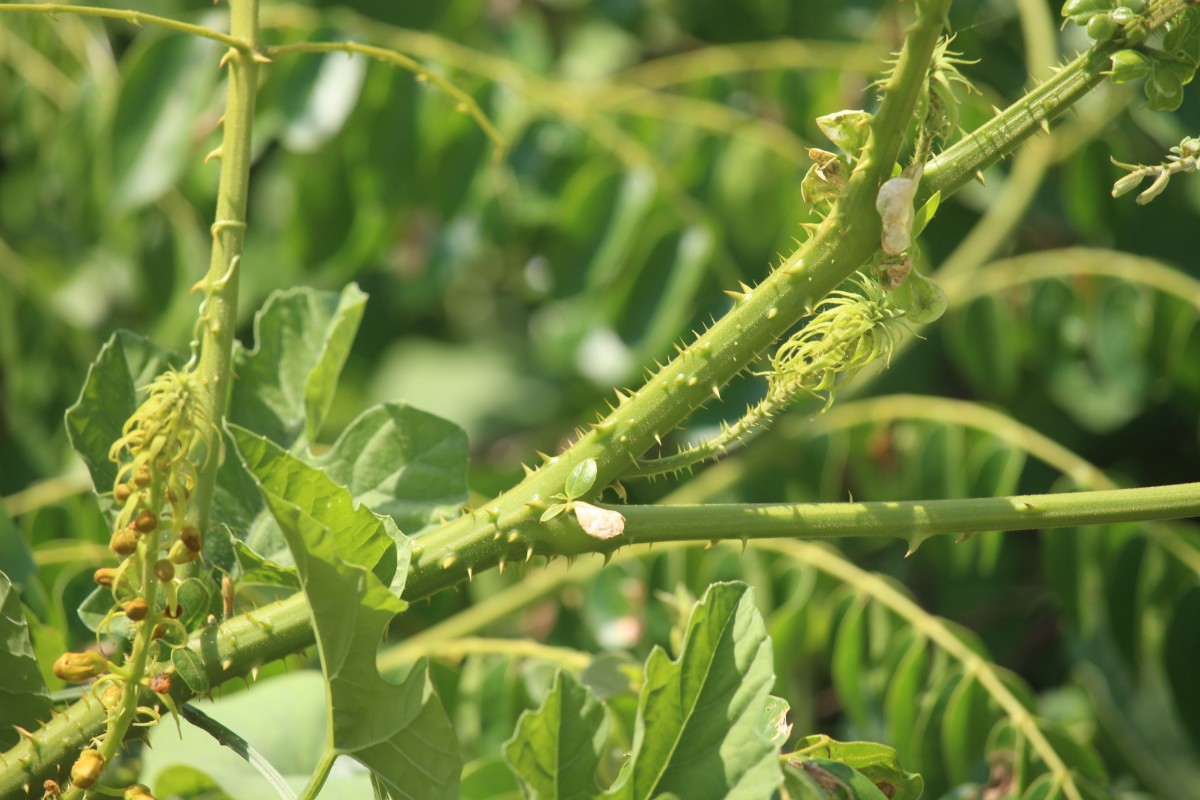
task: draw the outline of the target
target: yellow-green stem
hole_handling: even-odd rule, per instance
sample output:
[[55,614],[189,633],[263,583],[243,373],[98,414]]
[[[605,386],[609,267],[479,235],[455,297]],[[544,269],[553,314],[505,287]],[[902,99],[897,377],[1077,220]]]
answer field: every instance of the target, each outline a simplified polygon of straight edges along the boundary
[[251,134],[256,100],[259,32],[257,0],[231,0],[231,35],[248,44],[248,49],[232,49],[226,54],[224,63],[229,71],[223,140],[217,153],[221,167],[215,219],[212,229],[212,252],[208,272],[200,284],[205,294],[200,319],[199,361],[196,369],[207,390],[211,418],[215,423],[198,477],[195,498],[198,527],[206,536],[220,460],[220,436],[230,391],[232,351],[237,318],[239,274],[246,224],[251,156]]

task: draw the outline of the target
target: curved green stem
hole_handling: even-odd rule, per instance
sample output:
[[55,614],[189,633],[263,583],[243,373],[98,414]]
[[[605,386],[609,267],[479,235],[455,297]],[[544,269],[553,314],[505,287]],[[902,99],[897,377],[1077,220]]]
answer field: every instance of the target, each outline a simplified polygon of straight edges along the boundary
[[297,800],[316,800],[329,775],[334,763],[338,757],[338,753],[331,749],[326,749],[310,777],[309,781]]
[[236,27],[230,35],[202,26],[184,22],[171,18],[131,10],[47,3],[16,4],[12,3],[0,3],[0,12],[43,14],[52,17],[57,14],[68,14],[106,18],[125,21],[135,26],[151,25],[219,42],[242,52],[249,52],[253,47],[253,40],[240,37]]

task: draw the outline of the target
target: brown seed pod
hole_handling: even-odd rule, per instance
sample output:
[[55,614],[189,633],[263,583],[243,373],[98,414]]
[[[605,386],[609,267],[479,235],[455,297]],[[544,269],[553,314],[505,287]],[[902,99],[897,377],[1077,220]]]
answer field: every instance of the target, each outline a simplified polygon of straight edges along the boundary
[[138,515],[133,524],[137,529],[143,533],[150,533],[157,527],[158,519],[156,514],[148,509],[144,509]]
[[154,566],[154,571],[157,578],[164,583],[174,580],[175,570],[174,565],[168,559],[159,559]]
[[86,749],[81,752],[71,769],[71,780],[75,787],[87,789],[96,783],[104,770],[105,762],[99,751],[92,749]]
[[124,504],[132,495],[135,487],[128,483],[119,483],[114,490],[114,496],[117,502]]
[[149,612],[149,605],[145,598],[137,597],[125,603],[123,610],[127,618],[132,621],[137,622],[145,619]]
[[158,623],[153,630],[151,638],[155,640],[163,638],[166,634],[167,630],[165,623]]
[[202,538],[199,530],[195,525],[189,524],[183,527],[180,534],[180,539],[188,549],[194,553],[199,553],[202,548]]
[[116,580],[117,572],[116,568],[99,568],[94,573],[94,580],[97,584],[106,588],[111,588]]
[[150,485],[152,481],[152,476],[150,468],[148,464],[142,464],[135,470],[134,477],[134,483],[138,486],[144,488]]
[[165,673],[161,673],[150,678],[149,683],[150,690],[159,694],[165,694],[170,692],[171,688],[171,679],[169,674]]
[[109,546],[112,551],[119,556],[128,556],[135,552],[137,548],[138,539],[136,531],[132,529],[123,529],[113,534],[110,540]]

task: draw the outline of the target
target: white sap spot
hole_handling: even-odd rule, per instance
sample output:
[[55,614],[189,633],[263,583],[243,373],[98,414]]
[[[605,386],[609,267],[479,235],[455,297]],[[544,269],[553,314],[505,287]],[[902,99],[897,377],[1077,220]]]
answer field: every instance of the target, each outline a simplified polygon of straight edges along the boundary
[[584,502],[578,501],[573,505],[577,520],[584,532],[595,538],[606,540],[622,534],[624,530],[625,520],[622,514],[614,510],[600,508]]

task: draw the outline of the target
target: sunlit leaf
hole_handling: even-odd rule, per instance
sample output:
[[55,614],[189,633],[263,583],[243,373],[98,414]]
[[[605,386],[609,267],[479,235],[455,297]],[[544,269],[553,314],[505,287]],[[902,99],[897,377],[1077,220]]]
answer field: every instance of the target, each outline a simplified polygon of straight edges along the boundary
[[558,671],[551,691],[540,709],[523,713],[512,738],[504,746],[505,757],[529,794],[541,800],[588,800],[598,793],[595,774],[608,734],[608,720],[605,708],[589,689],[579,683],[566,671]]
[[[456,798],[462,763],[453,729],[435,694],[424,661],[414,668],[400,685],[383,680],[376,668],[376,651],[388,623],[408,605],[398,598],[408,567],[409,541],[398,533],[390,519],[353,505],[348,491],[337,488],[327,477],[254,434],[235,428],[231,430],[242,457],[288,542],[312,614],[317,642],[327,683],[330,718],[327,751],[352,756],[368,767],[393,798]],[[395,565],[391,588],[384,585],[373,571],[390,562]],[[400,557],[380,558],[398,542],[403,551]]]
[[711,586],[690,617],[679,659],[671,660],[663,649],[655,648],[647,661],[634,732],[632,755],[609,793],[612,797],[647,799],[669,792],[693,800],[708,798],[762,798],[770,795],[782,780],[776,748],[758,729],[758,720],[774,680],[770,642],[748,586],[736,583],[719,583]]

